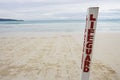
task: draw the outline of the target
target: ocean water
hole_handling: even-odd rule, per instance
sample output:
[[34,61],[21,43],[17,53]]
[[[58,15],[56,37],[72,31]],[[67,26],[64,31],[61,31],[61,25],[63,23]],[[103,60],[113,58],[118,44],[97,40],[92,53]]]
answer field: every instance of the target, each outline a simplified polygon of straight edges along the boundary
[[[35,21],[1,21],[0,24],[0,33],[15,32],[23,32],[21,33],[26,32],[84,32],[85,26],[85,21],[83,20],[39,20]],[[112,32],[120,32],[120,20],[98,20],[97,25],[97,26],[96,30],[102,32],[102,31],[105,32],[111,31]]]

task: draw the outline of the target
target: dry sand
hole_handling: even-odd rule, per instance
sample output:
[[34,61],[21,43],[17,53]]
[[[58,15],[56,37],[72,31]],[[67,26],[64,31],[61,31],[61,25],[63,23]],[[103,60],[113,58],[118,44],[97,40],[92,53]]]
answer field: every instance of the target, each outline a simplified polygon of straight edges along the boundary
[[[30,36],[26,35],[27,36],[19,35],[13,35],[11,36],[0,34],[0,80],[80,80],[81,72],[80,74],[81,68],[80,70],[81,65],[81,61],[83,36],[82,34],[63,34],[65,33],[59,34],[51,34],[47,35],[48,33],[46,35],[42,35],[42,34],[36,36],[34,35]],[[110,33],[97,33],[96,35],[94,49],[91,69],[90,80],[120,80],[120,33],[112,33],[108,32]]]

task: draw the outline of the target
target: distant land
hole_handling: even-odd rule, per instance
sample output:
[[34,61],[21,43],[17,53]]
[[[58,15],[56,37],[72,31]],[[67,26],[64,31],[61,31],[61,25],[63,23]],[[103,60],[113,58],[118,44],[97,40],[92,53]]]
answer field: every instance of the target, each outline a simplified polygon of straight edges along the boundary
[[0,18],[0,21],[23,21],[25,20],[21,20],[13,19],[6,19]]

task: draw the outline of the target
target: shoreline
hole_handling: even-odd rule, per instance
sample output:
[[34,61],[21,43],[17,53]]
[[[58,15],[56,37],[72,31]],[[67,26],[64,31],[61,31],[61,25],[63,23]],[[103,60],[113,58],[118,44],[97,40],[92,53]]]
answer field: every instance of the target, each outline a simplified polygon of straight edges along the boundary
[[[27,36],[29,37],[30,36],[40,36],[45,35],[43,36],[47,35],[45,36],[54,35],[84,35],[84,31],[82,32],[0,32],[0,37],[3,37],[7,36],[5,37],[14,36],[22,36],[20,37],[24,36],[28,37]],[[120,32],[118,31],[96,31],[96,34],[94,35],[101,34],[120,34]]]

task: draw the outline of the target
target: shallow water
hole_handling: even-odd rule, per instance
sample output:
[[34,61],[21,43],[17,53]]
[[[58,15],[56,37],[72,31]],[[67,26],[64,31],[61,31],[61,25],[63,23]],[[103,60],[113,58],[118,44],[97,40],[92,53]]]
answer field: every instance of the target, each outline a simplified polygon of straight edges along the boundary
[[[85,25],[85,21],[79,20],[41,20],[39,21],[12,21],[0,22],[0,32],[3,32],[1,33],[6,32],[84,32]],[[95,30],[100,31],[106,32],[111,31],[120,32],[120,24],[119,26],[120,20],[117,21],[113,20],[103,20],[105,21],[99,20],[97,25],[97,29]]]

